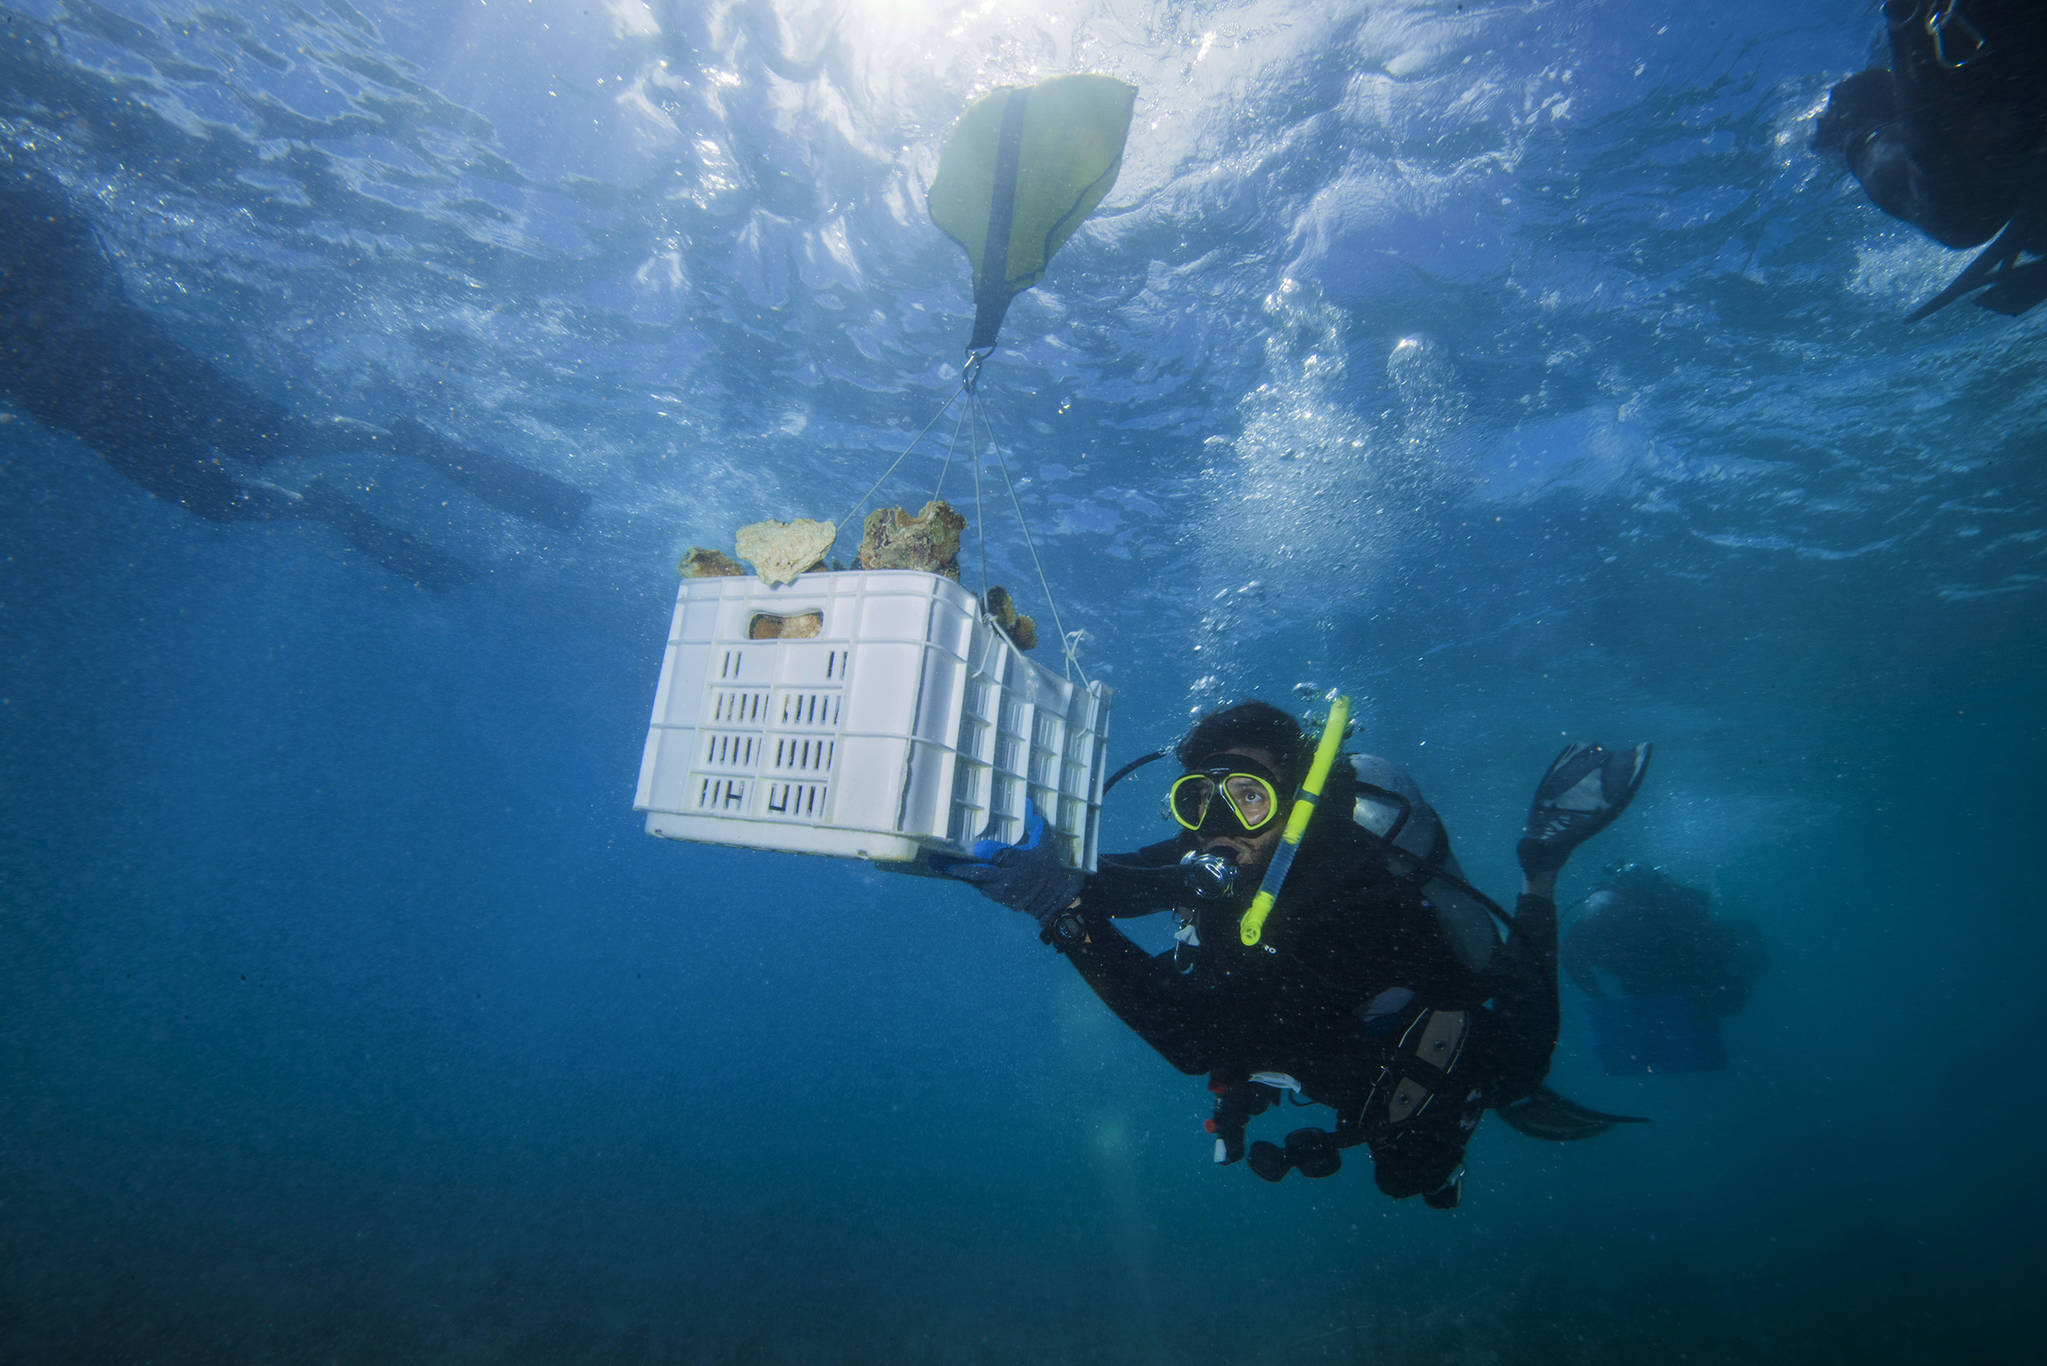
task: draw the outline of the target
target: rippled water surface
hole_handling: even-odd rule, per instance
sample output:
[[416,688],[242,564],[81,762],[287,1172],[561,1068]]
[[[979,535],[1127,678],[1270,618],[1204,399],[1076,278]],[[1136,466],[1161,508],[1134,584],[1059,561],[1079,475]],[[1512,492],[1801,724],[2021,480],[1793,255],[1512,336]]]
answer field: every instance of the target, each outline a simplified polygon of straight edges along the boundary
[[[586,490],[590,511],[566,532],[501,514],[415,462],[351,450],[268,467],[291,490],[319,477],[480,572],[457,592],[424,594],[313,523],[205,524],[129,484],[79,440],[0,407],[0,1188],[0,1358],[24,1361],[2016,1361],[2047,1194],[2033,1161],[2042,1106],[2022,1064],[2042,1024],[2037,869],[2047,584],[2047,308],[2014,321],[1965,305],[1903,323],[1965,260],[1882,215],[1807,141],[1828,87],[1876,53],[1871,3],[1178,4],[920,0],[199,4],[0,2],[0,158],[52,176],[161,327],[247,384],[306,413],[421,420]],[[1774,962],[1715,1076],[1602,1077],[1569,986],[1557,1085],[1655,1124],[1568,1147],[1483,1128],[1461,1211],[1385,1202],[1362,1170],[1274,1187],[1207,1162],[1206,1094],[1134,1041],[1019,921],[962,891],[864,868],[650,841],[629,807],[680,552],[763,516],[841,518],[957,388],[971,308],[964,258],[923,210],[943,134],[974,95],[1078,69],[1121,77],[1140,92],[1117,187],[1010,315],[979,387],[1030,532],[953,461],[942,488],[990,533],[966,561],[1042,607],[1031,545],[1084,667],[1117,690],[1112,759],[1165,743],[1203,706],[1345,686],[1359,699],[1360,742],[1411,767],[1449,821],[1468,872],[1503,893],[1527,790],[1564,735],[1659,743],[1648,791],[1573,877],[1620,857],[1657,861],[1763,925]],[[913,507],[940,485],[949,416],[881,489]],[[1157,794],[1138,777],[1110,803],[1108,844],[1158,838]]]

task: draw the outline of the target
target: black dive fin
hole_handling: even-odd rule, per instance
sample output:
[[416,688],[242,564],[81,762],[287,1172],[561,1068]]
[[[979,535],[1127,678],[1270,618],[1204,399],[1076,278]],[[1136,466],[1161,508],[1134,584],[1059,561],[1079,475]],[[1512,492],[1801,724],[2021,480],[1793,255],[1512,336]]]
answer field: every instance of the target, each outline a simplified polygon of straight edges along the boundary
[[1991,286],[1976,298],[1980,307],[2014,318],[2047,300],[2047,258],[2009,267],[1998,272]]
[[1538,1086],[1532,1094],[1498,1110],[1502,1120],[1517,1131],[1532,1138],[1554,1141],[1572,1141],[1596,1136],[1619,1124],[1648,1123],[1648,1118],[1610,1114],[1589,1109],[1565,1098],[1544,1086]]
[[399,528],[388,525],[334,491],[323,480],[315,479],[308,485],[298,506],[299,515],[332,525],[353,548],[390,571],[431,592],[448,592],[475,579],[477,571],[463,562],[439,552]]
[[1948,286],[1908,315],[1907,323],[1916,322],[1942,309],[1973,291],[1996,280],[2022,250],[2018,240],[2019,225],[2015,222],[2010,224],[1963,269]]
[[497,455],[460,446],[413,418],[399,418],[390,424],[397,452],[423,460],[480,500],[507,513],[559,530],[569,530],[577,524],[591,499],[586,492],[546,474]]

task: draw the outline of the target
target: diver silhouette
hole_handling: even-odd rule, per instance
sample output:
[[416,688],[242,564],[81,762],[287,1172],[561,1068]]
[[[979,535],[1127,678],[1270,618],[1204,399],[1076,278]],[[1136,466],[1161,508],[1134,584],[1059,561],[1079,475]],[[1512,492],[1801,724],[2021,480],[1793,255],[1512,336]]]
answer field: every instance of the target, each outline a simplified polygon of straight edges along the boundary
[[1729,1066],[1719,1020],[1741,1013],[1770,961],[1760,928],[1751,920],[1715,916],[1707,892],[1680,883],[1660,869],[1632,862],[1610,869],[1594,891],[1564,914],[1575,921],[1561,943],[1562,969],[1585,994],[1585,1013],[1595,1050],[1607,1075],[1717,1071]]
[[1943,290],[1911,313],[1907,321],[1918,320],[1979,289],[1978,305],[2014,317],[2047,299],[2047,201],[2047,4],[2039,0],[1884,0],[1892,66],[1861,71],[1834,86],[1811,139],[1815,151],[1840,153],[1874,204],[1952,249],[1989,245]]
[[1712,1016],[1733,1016],[1744,1008],[1769,961],[1761,931],[1753,921],[1714,916],[1707,893],[1676,881],[1660,869],[1630,862],[1611,869],[1590,894],[1574,907],[1575,922],[1562,941],[1561,960],[1565,972],[1588,997],[1681,995]]
[[131,482],[214,523],[306,518],[332,526],[355,550],[428,591],[449,591],[475,578],[475,568],[374,517],[318,477],[293,491],[261,477],[273,461],[374,448],[418,458],[491,506],[556,529],[574,527],[588,503],[587,493],[498,456],[465,448],[409,417],[381,426],[345,417],[310,419],[266,398],[167,335],[150,315],[127,298],[119,274],[90,226],[51,177],[24,164],[0,162],[0,394],[47,427],[76,436]]

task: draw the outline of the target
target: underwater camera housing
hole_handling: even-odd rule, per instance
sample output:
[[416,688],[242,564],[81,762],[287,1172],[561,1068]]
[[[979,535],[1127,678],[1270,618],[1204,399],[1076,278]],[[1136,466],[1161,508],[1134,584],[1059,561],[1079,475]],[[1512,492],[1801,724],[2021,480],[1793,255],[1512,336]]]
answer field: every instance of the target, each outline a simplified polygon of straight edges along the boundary
[[985,831],[1008,843],[1022,837],[1027,798],[1044,814],[1070,867],[1091,873],[1096,867],[1111,691],[1098,682],[1076,684],[1025,658],[964,587],[940,575],[908,569],[805,574],[772,588],[753,576],[684,579],[667,641],[635,798],[650,833],[664,838],[870,860],[903,871],[920,871],[928,854],[961,855]]

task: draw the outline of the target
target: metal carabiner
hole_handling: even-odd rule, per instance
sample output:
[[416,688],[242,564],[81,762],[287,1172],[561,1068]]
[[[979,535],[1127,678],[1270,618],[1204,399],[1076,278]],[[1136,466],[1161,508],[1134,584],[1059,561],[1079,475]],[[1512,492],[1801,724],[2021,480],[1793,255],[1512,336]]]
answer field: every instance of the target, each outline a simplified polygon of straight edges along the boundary
[[[1956,71],[1988,55],[1992,50],[1988,38],[1960,9],[1961,0],[1936,0],[1928,6],[1924,27],[1932,43],[1935,60],[1945,70]],[[1967,40],[1967,53],[1949,56],[1949,28],[1955,29],[1957,36]]]

